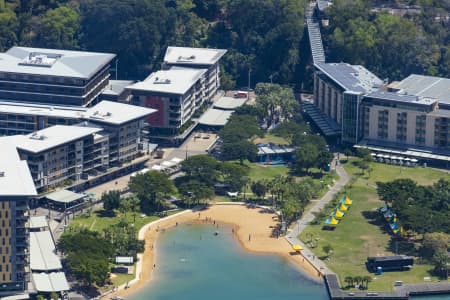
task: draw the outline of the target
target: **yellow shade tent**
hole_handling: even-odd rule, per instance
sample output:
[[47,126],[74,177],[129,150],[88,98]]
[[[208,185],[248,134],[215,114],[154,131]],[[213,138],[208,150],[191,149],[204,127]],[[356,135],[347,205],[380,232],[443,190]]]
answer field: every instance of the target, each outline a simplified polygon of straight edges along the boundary
[[297,244],[296,244],[292,246],[292,249],[296,251],[300,251],[303,250],[302,246]]
[[334,217],[338,219],[342,218],[344,215],[344,213],[338,209],[336,209],[336,211],[334,213]]
[[330,221],[330,225],[336,225],[340,222],[337,220],[336,220],[333,216]]
[[347,195],[344,202],[345,205],[351,205],[352,203],[352,201]]
[[339,210],[343,211],[344,212],[348,210],[348,207],[346,205],[342,204],[341,204],[339,208]]

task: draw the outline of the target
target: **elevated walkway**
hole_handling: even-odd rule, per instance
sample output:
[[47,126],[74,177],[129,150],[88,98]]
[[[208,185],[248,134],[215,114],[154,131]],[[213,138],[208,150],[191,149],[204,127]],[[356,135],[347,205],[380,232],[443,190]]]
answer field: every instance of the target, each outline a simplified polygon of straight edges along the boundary
[[314,14],[314,8],[316,4],[315,2],[311,2],[309,6],[307,7],[306,12],[306,20],[309,38],[312,56],[314,64],[321,63],[325,63],[325,54],[322,41],[320,30],[320,25],[318,20]]

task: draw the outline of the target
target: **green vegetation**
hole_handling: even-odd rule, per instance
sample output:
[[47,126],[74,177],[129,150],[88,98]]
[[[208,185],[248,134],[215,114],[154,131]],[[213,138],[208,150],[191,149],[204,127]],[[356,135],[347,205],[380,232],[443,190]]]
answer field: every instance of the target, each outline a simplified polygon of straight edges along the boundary
[[[84,229],[92,231],[103,232],[106,228],[110,227],[119,223],[121,217],[117,216],[112,218],[107,212],[103,210],[93,212],[89,217],[88,214],[84,214],[72,220],[66,230],[66,232],[72,232],[79,231]],[[140,217],[140,216],[136,218],[135,226],[138,230],[147,223],[157,220],[159,217],[152,215],[150,216]],[[128,223],[133,223],[133,215],[129,214],[124,216]]]
[[251,181],[257,181],[263,179],[270,179],[278,175],[284,176],[288,174],[290,169],[286,166],[270,166],[262,165],[255,163],[248,163],[247,161],[247,166],[250,168],[249,177]]
[[255,144],[262,143],[272,143],[278,145],[288,145],[290,144],[288,140],[283,137],[277,136],[273,134],[269,133],[266,133],[263,138],[257,138],[253,139],[253,141]]
[[32,0],[28,1],[10,0],[6,2],[2,0],[0,4],[0,52],[14,45],[110,52],[119,55],[119,78],[145,78],[149,72],[160,68],[160,63],[168,45],[216,48],[222,48],[230,50],[224,59],[223,83],[231,89],[236,83],[240,86],[247,85],[248,71],[252,70],[252,82],[257,82],[271,78],[278,82],[287,83],[294,82],[297,77],[300,58],[300,44],[303,34],[305,1],[291,0],[235,0],[231,1],[215,0],[100,0],[74,1],[60,0],[44,1]]
[[114,250],[113,245],[105,238],[101,237],[98,232],[84,230],[71,234],[66,234],[62,236],[58,243],[58,247],[65,255],[65,260],[72,274],[79,281],[90,286],[94,284],[101,286],[107,282],[109,275],[109,259],[113,256]]
[[[365,263],[368,256],[385,255],[393,255],[397,250],[399,254],[410,254],[414,251],[408,243],[392,240],[390,231],[386,231],[386,226],[377,209],[384,205],[384,202],[378,199],[375,183],[380,180],[384,182],[399,178],[408,178],[426,184],[431,184],[441,178],[450,179],[450,175],[437,170],[426,168],[408,168],[370,162],[369,166],[372,170],[369,177],[366,173],[361,174],[361,170],[355,163],[357,159],[349,159],[349,162],[345,164],[345,168],[351,177],[351,181],[346,188],[347,195],[352,199],[353,204],[340,223],[334,230],[323,230],[323,222],[342,196],[344,191],[319,214],[317,221],[306,228],[299,238],[311,247],[314,254],[321,259],[325,259],[327,255],[322,247],[330,244],[333,250],[327,265],[339,275],[342,286],[346,286],[344,282],[345,277],[366,276],[375,277],[367,271]],[[429,264],[422,264],[417,259],[411,271],[399,272],[386,272],[368,285],[370,290],[391,290],[395,281],[401,280],[405,283],[423,282],[423,277],[431,277],[435,282],[438,278],[432,276],[433,266]]]
[[418,13],[407,13],[403,16],[393,15],[372,10],[373,6],[379,6],[381,2],[369,0],[336,0],[326,13],[330,26],[326,27],[324,39],[330,51],[330,59],[334,61],[343,61],[355,64],[361,64],[381,77],[391,80],[402,79],[412,73],[416,74],[450,76],[450,49],[448,23],[439,21],[439,16],[443,14],[447,15],[450,10],[449,2],[444,0],[430,1],[426,0],[408,1],[390,1],[390,5],[395,6],[395,2],[405,5],[417,4]]

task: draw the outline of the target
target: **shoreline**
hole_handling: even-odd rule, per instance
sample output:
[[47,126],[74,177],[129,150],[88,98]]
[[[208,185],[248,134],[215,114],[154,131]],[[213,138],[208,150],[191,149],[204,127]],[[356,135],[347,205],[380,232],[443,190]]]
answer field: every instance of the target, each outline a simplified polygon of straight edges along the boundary
[[136,266],[135,278],[128,283],[128,288],[126,288],[127,284],[120,285],[115,292],[104,295],[104,297],[121,296],[129,295],[141,289],[150,282],[154,277],[153,271],[155,264],[157,268],[157,256],[156,249],[158,238],[166,229],[174,227],[179,224],[190,223],[200,224],[223,225],[230,226],[241,247],[246,251],[253,253],[277,254],[294,264],[299,271],[306,276],[311,279],[318,282],[322,282],[322,277],[318,275],[318,270],[305,259],[302,254],[297,253],[293,251],[291,246],[286,239],[282,236],[278,238],[272,236],[271,232],[274,226],[278,223],[276,214],[260,207],[249,207],[242,203],[227,203],[217,203],[204,210],[198,211],[186,210],[170,216],[147,224],[142,227],[139,232],[138,237],[145,240],[145,248],[143,253],[138,254],[138,259]]

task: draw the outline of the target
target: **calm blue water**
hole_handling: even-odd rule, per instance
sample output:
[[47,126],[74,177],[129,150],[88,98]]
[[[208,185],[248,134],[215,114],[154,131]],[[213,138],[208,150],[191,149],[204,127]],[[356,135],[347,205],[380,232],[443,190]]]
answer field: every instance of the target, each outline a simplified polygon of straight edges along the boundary
[[[244,299],[249,300],[282,299],[328,300],[329,298],[324,285],[311,280],[296,269],[291,263],[276,255],[260,255],[244,251],[233,237],[229,227],[219,228],[219,236],[213,236],[216,229],[209,225],[181,225],[165,232],[158,241],[157,249],[158,253],[156,268],[154,274],[154,280],[146,287],[132,295],[127,296],[127,300],[159,300],[178,299],[187,300],[212,299],[217,300]],[[444,296],[414,297],[411,300],[450,300],[450,295]]]
[[131,300],[150,299],[155,300],[180,299],[187,300],[212,299],[216,300],[245,299],[252,300],[279,299],[288,300],[308,299],[327,300],[328,296],[324,286],[309,279],[301,273],[289,262],[277,255],[255,255],[244,251],[233,237],[230,228],[224,227],[218,229],[220,233],[217,237],[213,233],[217,230],[210,225],[181,225],[174,229],[165,232],[158,241],[158,254],[154,280],[145,288],[126,298]]

